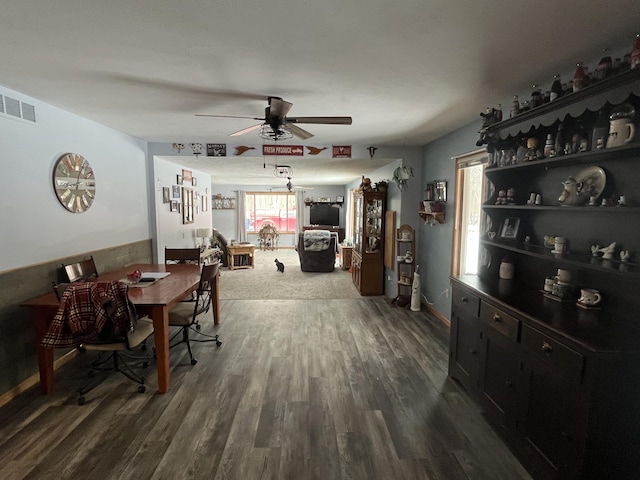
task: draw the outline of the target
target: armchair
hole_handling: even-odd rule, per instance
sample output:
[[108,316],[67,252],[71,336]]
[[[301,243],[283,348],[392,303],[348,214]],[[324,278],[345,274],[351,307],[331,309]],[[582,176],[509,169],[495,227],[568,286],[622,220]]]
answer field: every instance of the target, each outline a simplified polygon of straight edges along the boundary
[[335,267],[337,248],[337,233],[332,233],[330,239],[328,248],[325,250],[314,251],[305,249],[304,232],[299,233],[296,249],[298,252],[300,262],[301,270],[307,272],[332,272]]

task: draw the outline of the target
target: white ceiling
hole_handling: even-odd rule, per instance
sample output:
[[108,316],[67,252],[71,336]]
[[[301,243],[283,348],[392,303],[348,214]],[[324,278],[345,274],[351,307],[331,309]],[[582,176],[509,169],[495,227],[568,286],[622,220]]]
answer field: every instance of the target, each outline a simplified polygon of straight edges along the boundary
[[[155,142],[262,144],[255,132],[231,139],[226,135],[259,122],[251,120],[196,117],[199,113],[263,117],[267,96],[280,96],[294,104],[290,116],[353,116],[353,125],[304,125],[315,137],[294,144],[322,146],[340,145],[419,146],[477,118],[485,106],[508,102],[514,93],[524,94],[534,82],[548,89],[554,74],[571,72],[577,60],[596,63],[604,48],[630,48],[639,30],[640,3],[623,0],[540,0],[536,2],[521,0],[349,0],[180,0],[113,0],[101,2],[82,0],[31,1],[4,0],[0,17],[0,84],[142,139]],[[303,162],[294,172],[302,177],[305,167]],[[263,157],[248,157],[262,165]],[[216,165],[216,176],[226,166]],[[321,165],[321,159],[305,164]]]

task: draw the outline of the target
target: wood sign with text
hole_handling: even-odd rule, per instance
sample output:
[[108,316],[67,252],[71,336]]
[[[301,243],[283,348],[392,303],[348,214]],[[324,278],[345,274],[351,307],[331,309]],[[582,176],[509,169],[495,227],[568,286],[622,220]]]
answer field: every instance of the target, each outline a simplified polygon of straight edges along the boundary
[[207,151],[207,156],[226,156],[226,144],[211,143],[207,143],[206,145]]
[[263,155],[268,156],[268,155],[291,156],[303,156],[304,150],[302,145],[263,145]]
[[332,157],[335,158],[351,158],[351,146],[333,146],[332,149]]

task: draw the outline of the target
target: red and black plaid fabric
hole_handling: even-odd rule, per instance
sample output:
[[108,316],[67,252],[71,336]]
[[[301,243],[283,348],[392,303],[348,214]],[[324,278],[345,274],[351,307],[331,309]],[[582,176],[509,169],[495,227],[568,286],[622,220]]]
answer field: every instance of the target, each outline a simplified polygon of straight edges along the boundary
[[135,328],[135,312],[128,298],[128,285],[113,280],[112,282],[82,282],[70,284],[61,297],[61,302],[57,312],[48,330],[41,343],[42,347],[59,348],[77,346],[83,343],[96,343],[107,340],[106,335],[111,339],[124,337]]

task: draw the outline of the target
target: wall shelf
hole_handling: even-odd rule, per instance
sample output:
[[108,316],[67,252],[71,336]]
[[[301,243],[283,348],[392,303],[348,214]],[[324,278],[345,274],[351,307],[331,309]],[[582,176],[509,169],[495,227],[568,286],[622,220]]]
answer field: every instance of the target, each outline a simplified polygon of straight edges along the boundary
[[443,212],[433,212],[419,211],[419,215],[425,223],[428,223],[432,218],[434,222],[436,222],[442,225],[445,221],[445,213]]

